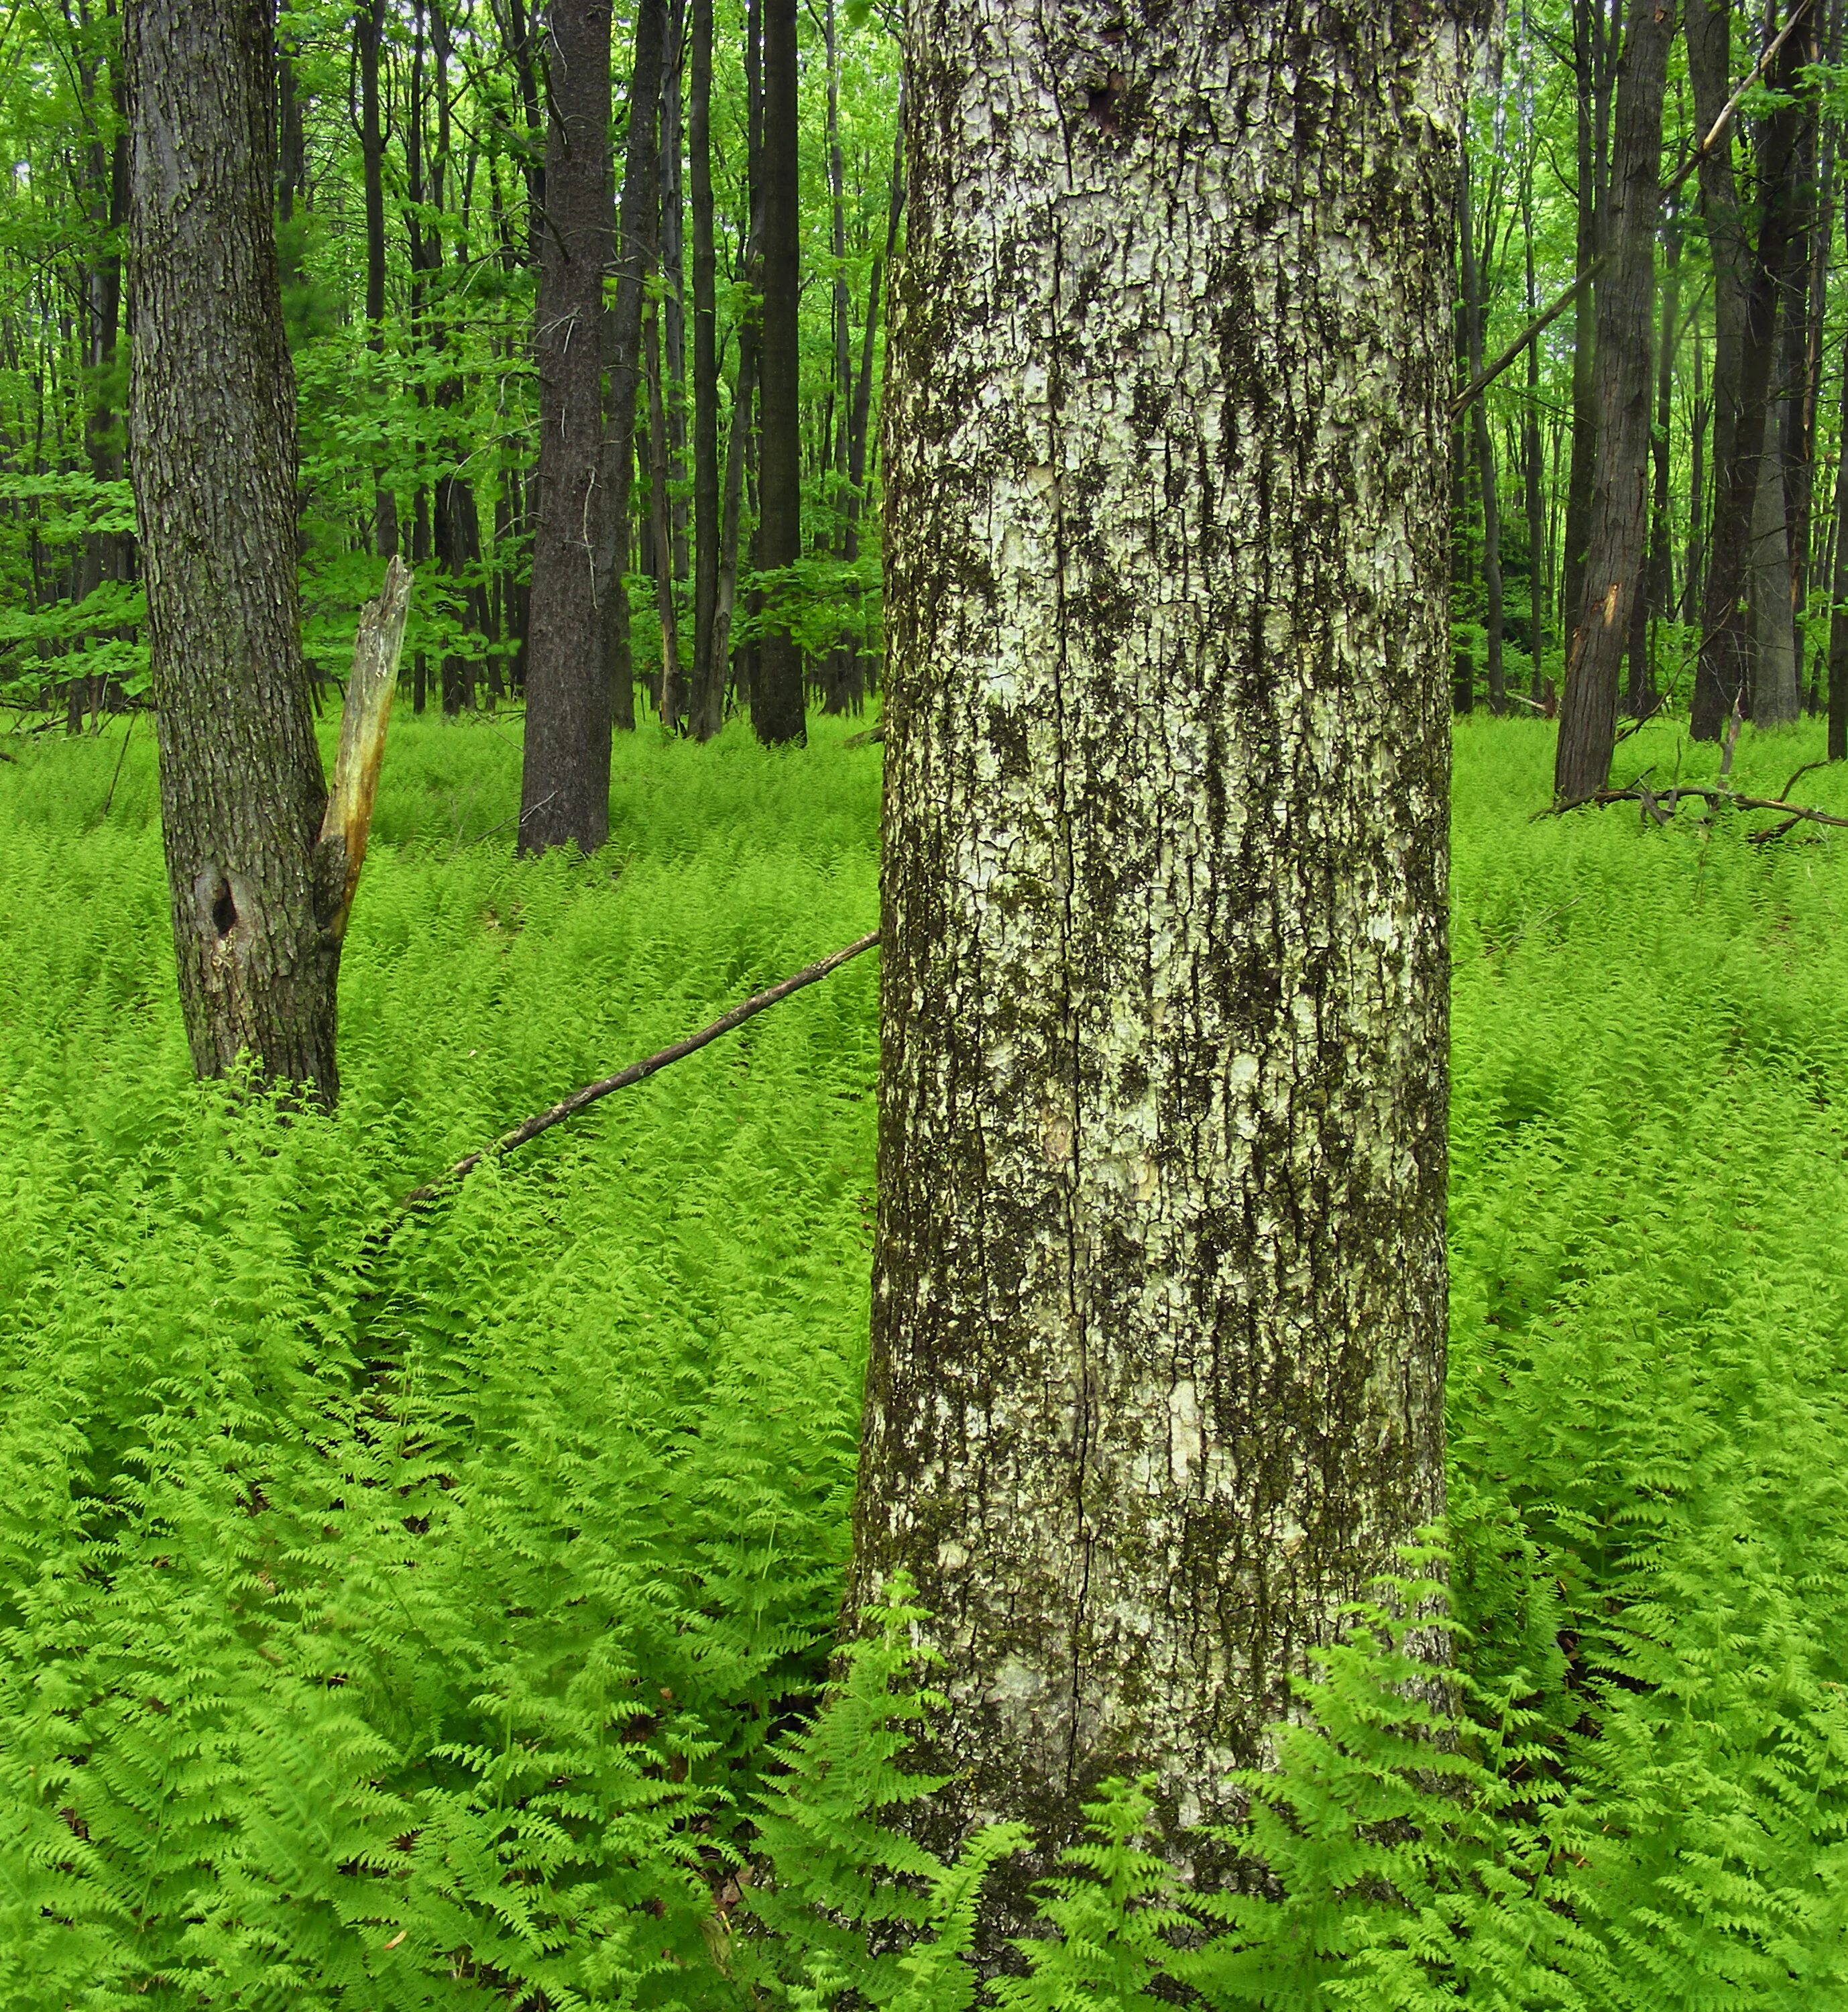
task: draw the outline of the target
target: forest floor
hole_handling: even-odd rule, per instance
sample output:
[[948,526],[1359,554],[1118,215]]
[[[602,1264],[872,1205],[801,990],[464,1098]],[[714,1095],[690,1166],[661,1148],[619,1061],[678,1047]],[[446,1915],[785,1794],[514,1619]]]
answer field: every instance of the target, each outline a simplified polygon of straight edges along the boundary
[[[191,1083],[173,987],[151,735],[6,737],[0,792],[0,2003],[402,2005],[602,2001],[640,1907],[685,1965],[732,1808],[819,1665],[844,1559],[871,1250],[876,975],[870,957],[471,1180],[385,1238],[404,1192],[579,1084],[651,1051],[875,925],[879,749],[840,744],[859,722],[818,722],[805,754],[768,756],[736,728],[710,747],[619,741],[607,853],[516,863],[517,720],[396,721],[341,980],[341,1111],[293,1120]],[[1554,1789],[1578,1797],[1586,1843],[1542,1843],[1591,1952],[1547,1956],[1578,1994],[1467,2003],[1817,2006],[1848,1983],[1848,833],[1811,827],[1754,847],[1739,818],[1647,829],[1628,805],[1544,819],[1552,737],[1543,722],[1460,723],[1454,819],[1452,1574],[1472,1693],[1529,1729],[1492,1858]],[[1663,722],[1620,747],[1618,780],[1711,777],[1717,757]],[[1740,743],[1737,778],[1768,796],[1822,747],[1812,728]],[[1796,797],[1848,815],[1848,771],[1806,776]],[[1425,1953],[1420,1978],[1455,1980],[1463,1957]]]

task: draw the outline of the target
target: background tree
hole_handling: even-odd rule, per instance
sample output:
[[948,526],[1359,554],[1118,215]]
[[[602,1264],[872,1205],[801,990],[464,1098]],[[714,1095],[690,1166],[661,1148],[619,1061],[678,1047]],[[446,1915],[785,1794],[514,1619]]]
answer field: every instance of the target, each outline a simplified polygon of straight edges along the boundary
[[327,1101],[337,1095],[334,896],[317,878],[317,848],[326,798],[300,638],[295,541],[295,390],[284,334],[272,218],[273,70],[270,16],[261,0],[130,0],[124,26],[132,108],[132,445],[161,756],[162,822],[183,1006],[194,1064],[201,1075],[223,1075],[247,1051],[268,1075],[312,1083]]
[[612,256],[610,8],[607,0],[553,0],[548,41],[549,110],[545,203],[535,344],[540,378],[539,457],[519,835],[520,850],[537,852],[569,841],[588,854],[608,837],[611,713],[597,557],[605,544],[608,487],[597,479],[604,426],[601,361],[604,271]]
[[1159,1832],[1227,1815],[1310,1653],[1337,1636],[1342,1605],[1443,1503],[1446,700],[1441,433],[1451,379],[1449,244],[1465,16],[1325,8],[1312,34],[1281,15],[1049,16],[1020,0],[915,9],[907,46],[910,245],[898,281],[891,386],[879,1192],[873,1324],[850,1605],[862,1610],[902,1567],[918,1585],[947,1710],[926,1748],[944,1786],[906,1821],[945,1846],[979,1813],[1028,1820],[1050,1850],[1074,1835],[1080,1802],[1107,1775],[1154,1773]]

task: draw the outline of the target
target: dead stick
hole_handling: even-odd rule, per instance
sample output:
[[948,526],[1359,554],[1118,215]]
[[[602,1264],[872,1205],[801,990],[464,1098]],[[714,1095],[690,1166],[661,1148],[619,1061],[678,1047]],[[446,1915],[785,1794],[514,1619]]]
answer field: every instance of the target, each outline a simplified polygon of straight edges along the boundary
[[695,1033],[610,1076],[586,1085],[547,1110],[529,1118],[490,1145],[465,1157],[438,1178],[405,1195],[399,1206],[400,1215],[433,1197],[446,1186],[464,1177],[484,1159],[504,1155],[615,1091],[632,1086],[668,1065],[692,1054],[797,991],[824,978],[879,942],[877,929],[738,1004]]

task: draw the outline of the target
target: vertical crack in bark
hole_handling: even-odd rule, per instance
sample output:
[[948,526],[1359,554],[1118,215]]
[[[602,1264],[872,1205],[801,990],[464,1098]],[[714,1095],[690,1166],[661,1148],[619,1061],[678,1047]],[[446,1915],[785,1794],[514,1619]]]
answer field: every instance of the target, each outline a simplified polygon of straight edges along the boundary
[[[1069,1636],[1070,1692],[1067,1728],[1066,1784],[1069,1793],[1078,1773],[1084,1649],[1093,1546],[1086,1518],[1086,1485],[1091,1453],[1091,1380],[1085,1315],[1080,1300],[1078,1243],[1081,1164],[1079,1039],[1072,969],[1076,863],[1067,784],[1067,719],[1065,698],[1068,643],[1068,546],[1064,503],[1061,342],[1065,238],[1056,194],[1052,222],[1051,326],[1047,385],[1047,434],[1054,530],[1056,637],[1052,677],[1055,740],[1054,770],[1055,821],[1060,851],[1060,1027],[1067,1051],[1071,1135],[1065,1223],[1067,1311],[1076,1352],[1072,1479],[1079,1576]],[[1069,181],[1070,152],[1068,137],[1065,173]]]

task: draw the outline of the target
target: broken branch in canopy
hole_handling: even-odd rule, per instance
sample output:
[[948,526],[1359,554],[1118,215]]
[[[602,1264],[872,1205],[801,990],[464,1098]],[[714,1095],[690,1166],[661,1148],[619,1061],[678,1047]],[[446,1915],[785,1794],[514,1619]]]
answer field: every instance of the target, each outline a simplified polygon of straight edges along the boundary
[[502,1156],[587,1108],[608,1095],[640,1081],[670,1064],[690,1055],[792,994],[819,981],[879,943],[876,929],[737,1005],[697,1033],[609,1076],[587,1084],[548,1109],[529,1118],[491,1144],[463,1158],[437,1178],[406,1195],[398,1207],[401,1214],[434,1197],[447,1186],[466,1176],[485,1159]]

